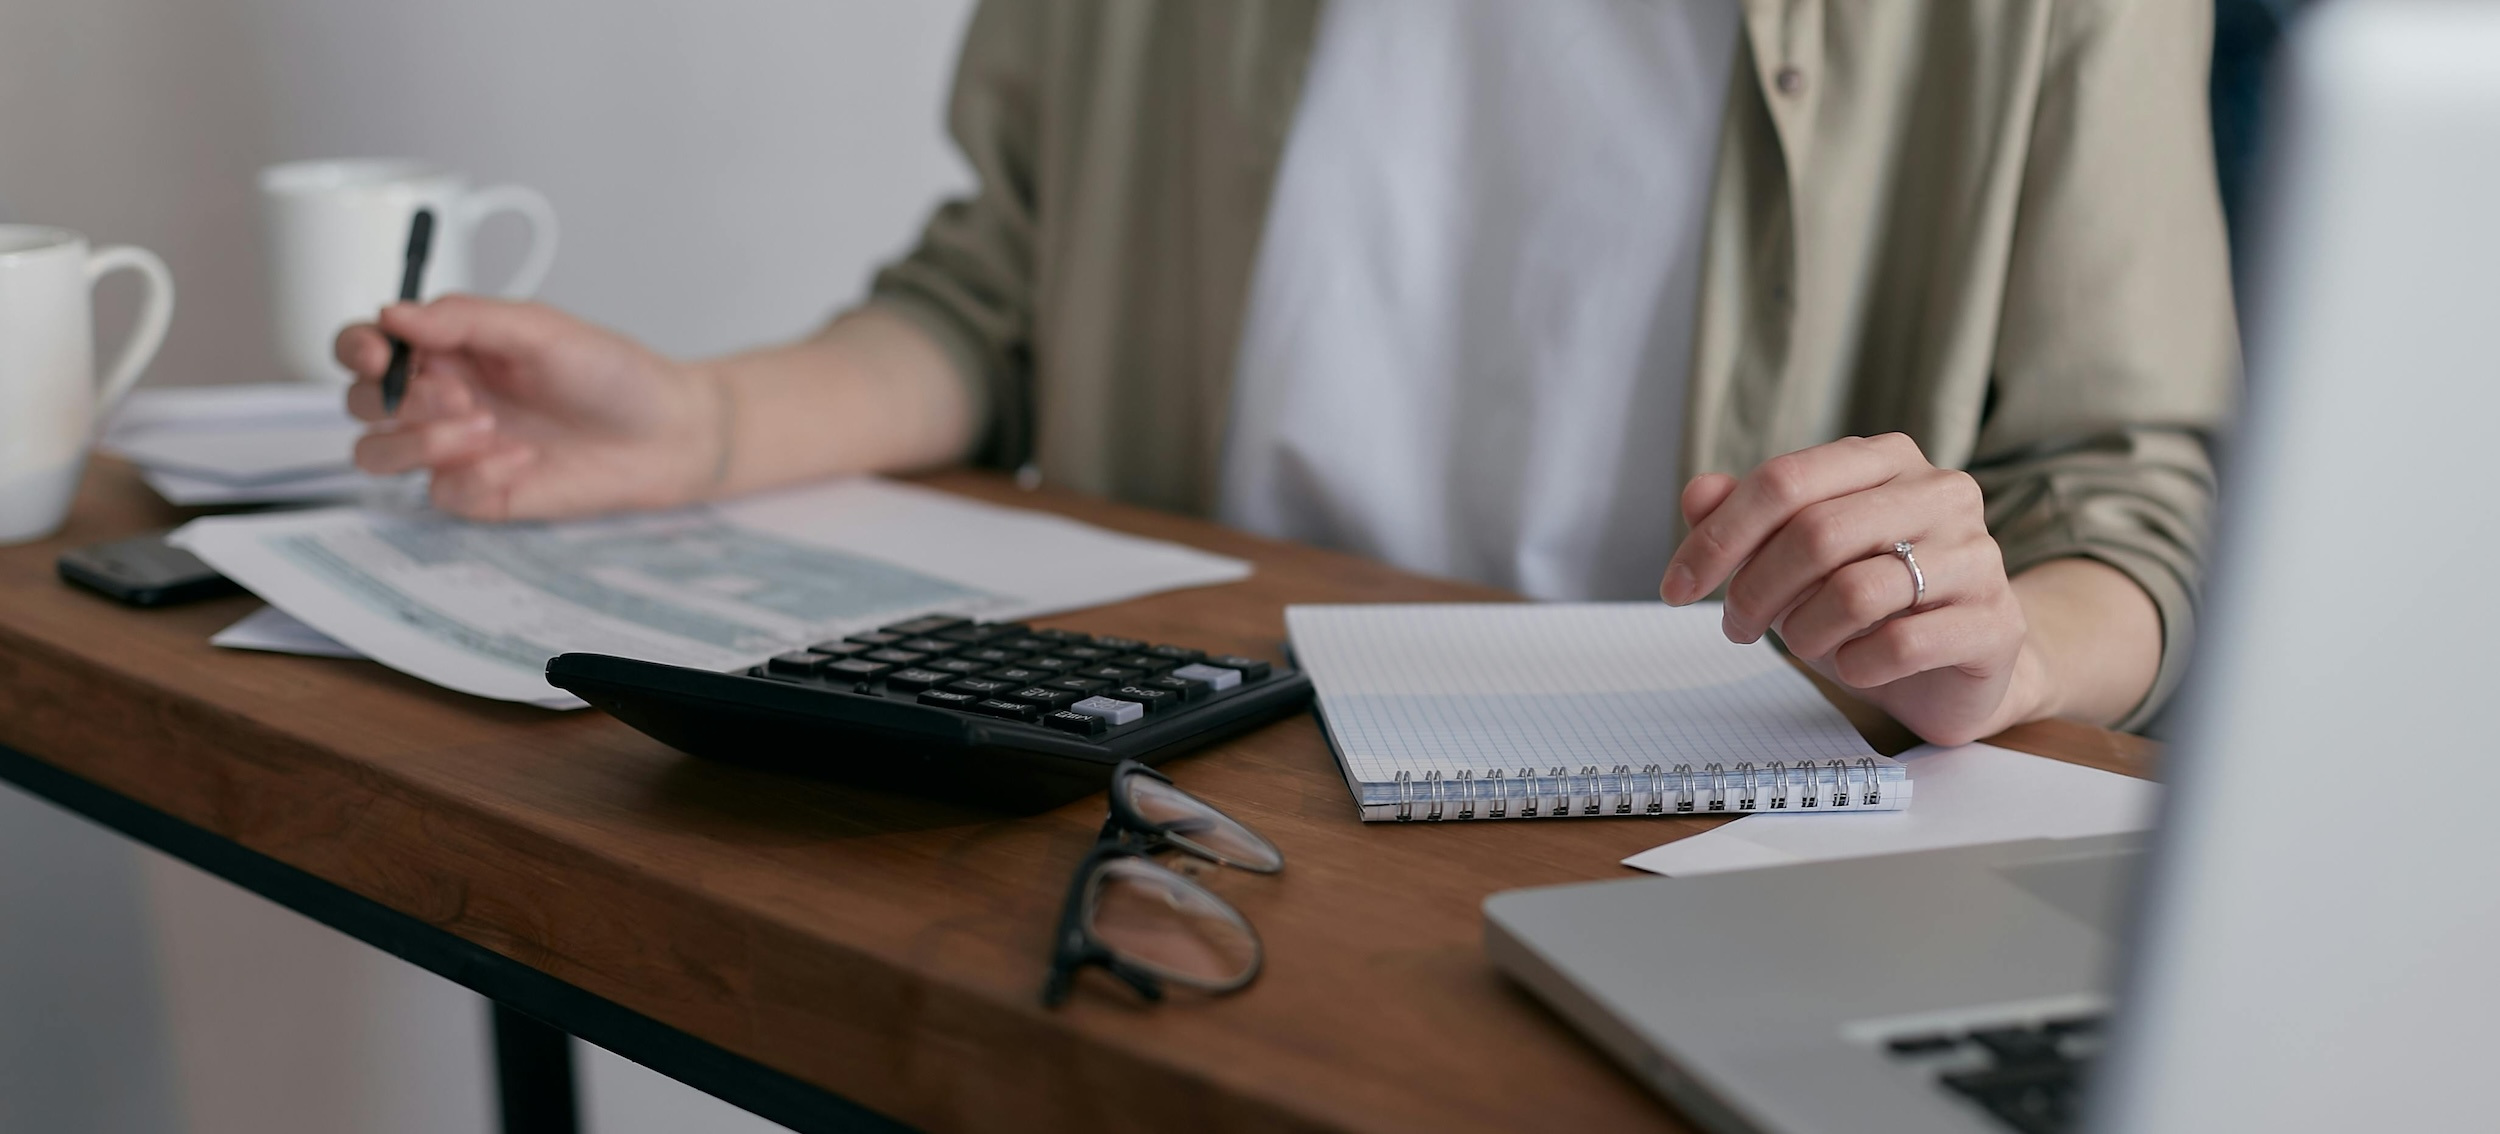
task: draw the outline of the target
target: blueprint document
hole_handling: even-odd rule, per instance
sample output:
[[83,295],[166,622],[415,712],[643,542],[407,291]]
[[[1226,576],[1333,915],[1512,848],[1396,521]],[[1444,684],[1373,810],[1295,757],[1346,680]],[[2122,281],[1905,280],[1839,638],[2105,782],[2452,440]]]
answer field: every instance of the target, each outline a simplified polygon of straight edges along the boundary
[[1168,589],[1233,581],[1249,575],[1248,564],[1177,545],[1132,537],[1047,514],[986,504],[931,489],[863,477],[671,512],[554,523],[474,524],[423,511],[349,507],[198,519],[169,537],[273,606],[359,654],[449,688],[485,697],[568,708],[582,703],[543,681],[544,662],[562,652],[596,652],[717,671],[735,670],[805,644],[934,611],[998,619],[1092,606]]

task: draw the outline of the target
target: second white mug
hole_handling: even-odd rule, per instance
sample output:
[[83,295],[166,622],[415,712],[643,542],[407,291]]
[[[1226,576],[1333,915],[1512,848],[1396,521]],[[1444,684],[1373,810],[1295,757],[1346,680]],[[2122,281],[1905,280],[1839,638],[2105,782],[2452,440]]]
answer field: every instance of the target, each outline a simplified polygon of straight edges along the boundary
[[397,300],[410,224],[418,208],[433,209],[437,227],[423,283],[422,298],[476,289],[470,275],[470,247],[479,222],[498,212],[513,212],[528,222],[532,241],[522,263],[498,293],[517,300],[534,294],[554,261],[557,221],[550,202],[534,189],[510,184],[471,191],[461,175],[407,158],[297,161],[266,168],[260,176],[275,346],[282,364],[298,379],[344,383],[351,376],[332,356],[335,337],[346,325],[371,319],[380,308]]

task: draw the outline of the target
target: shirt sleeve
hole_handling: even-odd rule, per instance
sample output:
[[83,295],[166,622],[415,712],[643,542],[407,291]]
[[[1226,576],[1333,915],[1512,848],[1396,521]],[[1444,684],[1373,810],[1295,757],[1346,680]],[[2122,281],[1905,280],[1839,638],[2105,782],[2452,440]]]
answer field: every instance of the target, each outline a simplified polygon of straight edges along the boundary
[[984,0],[969,22],[946,115],[949,131],[977,178],[970,195],[944,202],[929,219],[916,245],[874,277],[869,302],[910,320],[939,344],[973,394],[976,419],[985,423],[974,453],[980,463],[1011,468],[1028,460],[1038,164],[1043,5],[1029,0]]
[[2211,30],[2211,5],[2187,0],[2084,0],[2055,6],[2010,259],[1988,408],[1970,469],[1987,493],[1989,526],[2003,548],[2009,574],[2060,557],[2090,557],[2122,571],[2152,598],[2163,624],[2163,655],[2153,688],[2120,727],[2141,728],[2176,688],[2192,639],[2216,490],[2210,443],[2236,398],[2238,347],[2224,227],[2215,180],[2206,89]]

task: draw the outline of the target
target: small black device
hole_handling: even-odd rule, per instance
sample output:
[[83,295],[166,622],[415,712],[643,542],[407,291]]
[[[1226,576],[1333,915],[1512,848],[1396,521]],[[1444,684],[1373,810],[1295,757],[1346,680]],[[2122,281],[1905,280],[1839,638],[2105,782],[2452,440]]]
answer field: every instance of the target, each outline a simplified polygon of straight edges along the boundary
[[132,606],[157,607],[237,593],[242,589],[190,553],[165,543],[166,531],[65,551],[55,563],[60,578]]
[[1018,812],[1039,811],[1100,791],[1122,759],[1153,765],[1301,710],[1311,698],[1310,682],[1301,672],[1268,661],[1123,638],[931,615],[790,652],[739,673],[719,673],[596,654],[568,653],[550,659],[546,679],[648,735],[693,755],[819,774],[864,786]]

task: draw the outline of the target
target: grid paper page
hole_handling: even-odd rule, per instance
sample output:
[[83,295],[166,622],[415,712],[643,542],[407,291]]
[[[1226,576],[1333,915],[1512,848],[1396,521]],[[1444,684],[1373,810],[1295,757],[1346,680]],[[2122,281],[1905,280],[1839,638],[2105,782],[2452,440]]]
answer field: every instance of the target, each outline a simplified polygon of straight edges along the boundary
[[1519,604],[1294,605],[1285,612],[1296,662],[1312,679],[1331,740],[1350,780],[1359,785],[1385,785],[1404,772],[1417,779],[1566,768],[1846,759],[1873,755],[1870,747],[1813,685],[1765,642],[1741,647],[1724,639],[1717,603],[1675,608],[1656,603]]

